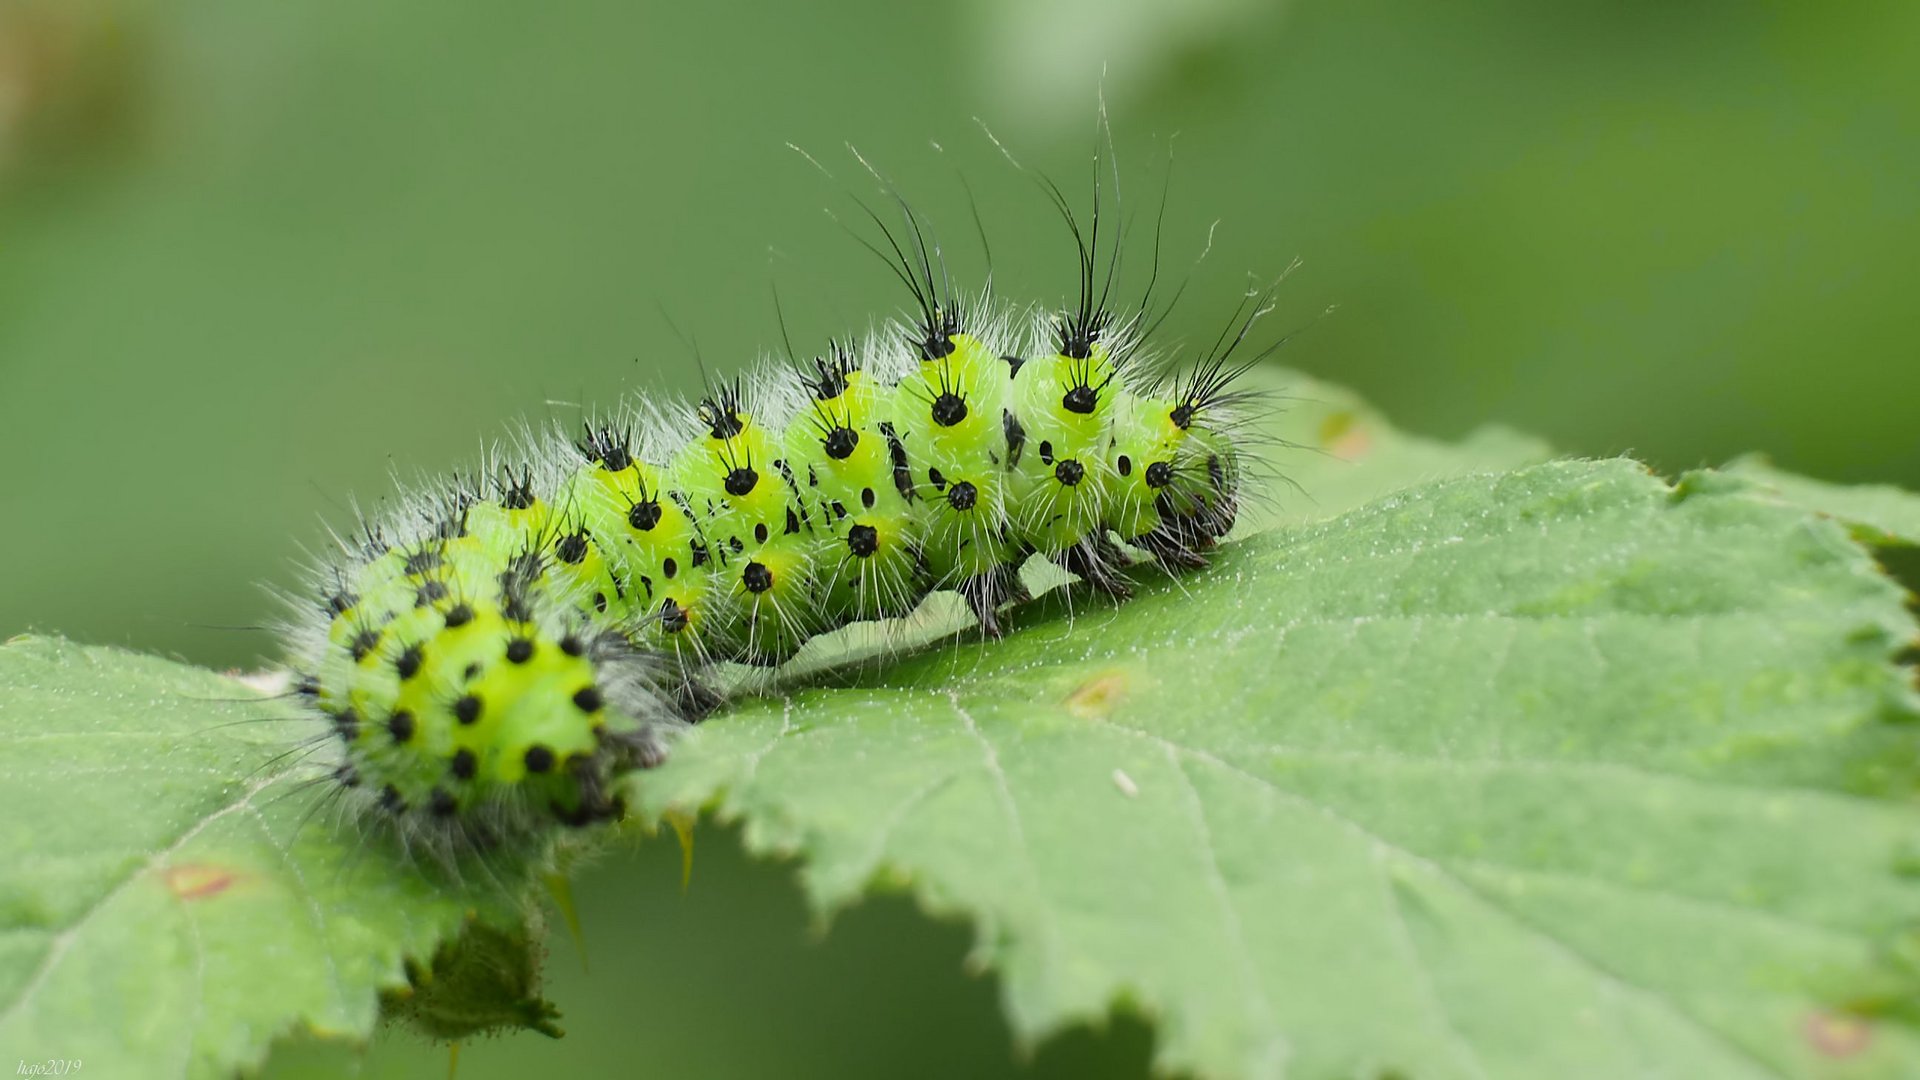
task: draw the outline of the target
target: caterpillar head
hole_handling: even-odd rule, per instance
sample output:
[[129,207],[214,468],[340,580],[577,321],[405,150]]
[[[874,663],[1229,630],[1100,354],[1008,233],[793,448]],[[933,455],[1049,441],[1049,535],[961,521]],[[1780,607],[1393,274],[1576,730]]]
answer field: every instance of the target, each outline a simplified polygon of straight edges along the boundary
[[622,813],[611,782],[620,771],[659,760],[664,732],[684,722],[659,688],[665,681],[658,662],[619,635],[596,629],[581,609],[580,586],[531,545],[504,559],[493,546],[511,543],[511,530],[487,527],[459,537],[392,551],[354,571],[355,593],[330,607],[327,644],[312,675],[299,685],[330,722],[340,753],[335,775],[343,786],[363,793],[366,807],[451,851],[541,835],[555,823],[577,825],[616,818]]

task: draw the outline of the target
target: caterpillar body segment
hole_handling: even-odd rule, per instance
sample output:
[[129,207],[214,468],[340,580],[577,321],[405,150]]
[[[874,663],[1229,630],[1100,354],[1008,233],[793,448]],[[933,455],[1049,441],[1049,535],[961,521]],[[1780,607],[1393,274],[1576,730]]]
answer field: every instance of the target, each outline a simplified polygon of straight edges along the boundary
[[1124,561],[1106,539],[1114,498],[1109,452],[1114,437],[1115,403],[1122,396],[1118,368],[1105,343],[1093,342],[1074,356],[1058,350],[1025,362],[1013,375],[1011,416],[1018,416],[1025,437],[1021,454],[1011,462],[1014,474],[1012,511],[1015,533],[1103,592],[1122,596],[1129,592],[1118,570]]
[[922,348],[922,360],[897,388],[901,432],[915,488],[921,492],[926,535],[925,558],[934,585],[958,590],[968,601],[989,633],[997,633],[996,609],[1017,594],[1017,569],[1030,550],[1013,531],[1008,505],[1013,473],[1008,469],[1010,363],[975,335],[958,331],[946,337],[943,348]]
[[706,622],[703,639],[714,656],[768,666],[788,657],[817,629],[816,572],[828,531],[802,499],[793,469],[782,454],[778,429],[746,408],[737,386],[702,402],[697,412],[699,429],[673,459],[671,474],[678,493],[702,524],[710,560],[731,619]]
[[817,378],[802,378],[807,399],[787,426],[783,446],[788,461],[801,463],[802,500],[831,539],[819,551],[818,581],[823,618],[830,624],[905,615],[928,590],[924,552],[926,531],[896,409],[897,389],[857,366],[850,352],[834,346],[831,359],[816,361]]
[[[616,605],[643,644],[668,654],[678,666],[691,671],[709,659],[703,644],[709,624],[725,626],[733,620],[731,591],[719,580],[699,518],[669,482],[667,470],[638,458],[629,447],[630,437],[614,434],[619,428],[604,425],[575,447],[585,461],[572,463],[573,471],[562,482],[556,500],[576,516],[577,530],[568,534],[586,543],[561,539],[556,557],[572,555],[578,548],[610,567]],[[566,459],[563,445],[545,453]]]

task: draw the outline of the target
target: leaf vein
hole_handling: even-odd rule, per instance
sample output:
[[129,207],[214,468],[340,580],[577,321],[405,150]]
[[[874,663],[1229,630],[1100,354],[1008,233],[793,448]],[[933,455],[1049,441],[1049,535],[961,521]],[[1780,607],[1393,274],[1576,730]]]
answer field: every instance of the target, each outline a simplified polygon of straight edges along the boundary
[[1502,916],[1533,938],[1591,973],[1603,985],[1612,985],[1641,994],[1663,1005],[1670,1014],[1747,1062],[1772,1075],[1787,1080],[1787,1075],[1771,1063],[1765,1062],[1726,1033],[1698,1017],[1661,990],[1629,981],[1586,953],[1571,946],[1458,875],[1444,865],[1397,844],[1333,808],[1303,794],[1283,788],[1268,779],[1203,750],[1184,747],[1149,732],[1101,720],[1108,727],[1134,735],[1240,775],[1281,798],[1297,802],[1346,827],[1373,844],[1386,847],[1413,862],[1427,868]]

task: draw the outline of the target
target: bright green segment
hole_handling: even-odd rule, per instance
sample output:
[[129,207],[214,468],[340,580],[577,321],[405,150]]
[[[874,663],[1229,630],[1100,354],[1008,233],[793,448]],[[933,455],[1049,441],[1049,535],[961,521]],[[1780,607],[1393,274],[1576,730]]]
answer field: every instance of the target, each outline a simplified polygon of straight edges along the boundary
[[797,481],[772,432],[751,415],[723,403],[702,408],[702,422],[710,425],[677,453],[670,470],[677,490],[701,521],[708,556],[715,567],[717,586],[734,617],[707,622],[707,646],[725,656],[756,662],[772,662],[790,655],[817,629],[819,613],[815,595],[823,532],[799,496]]
[[1024,428],[1025,446],[1012,462],[1013,517],[1017,534],[1044,550],[1062,550],[1082,541],[1109,520],[1112,480],[1108,450],[1113,441],[1117,372],[1105,346],[1095,343],[1086,357],[1074,358],[1058,354],[1034,358],[1023,365],[1012,379],[1010,406]]
[[[832,540],[819,548],[819,578],[827,623],[905,614],[927,590],[920,554],[926,532],[919,508],[910,498],[912,488],[903,445],[899,440],[898,392],[856,368],[837,380],[824,376],[804,409],[788,424],[782,447],[800,482],[808,516],[828,529]],[[899,478],[895,473],[896,452],[903,464]]]
[[1008,520],[1010,476],[1007,466],[1006,412],[1009,402],[1009,365],[973,336],[959,333],[951,338],[952,350],[944,356],[924,361],[896,390],[912,478],[925,498],[922,513],[926,528],[925,558],[934,579],[945,582],[986,573],[1026,556]]
[[661,470],[623,454],[614,461],[592,461],[566,480],[557,503],[575,509],[578,530],[589,542],[590,557],[604,558],[611,567],[624,614],[631,618],[628,635],[679,656],[684,648],[692,650],[683,660],[691,664],[701,659],[696,646],[708,624],[727,622],[728,592],[716,582],[696,520],[670,491]]

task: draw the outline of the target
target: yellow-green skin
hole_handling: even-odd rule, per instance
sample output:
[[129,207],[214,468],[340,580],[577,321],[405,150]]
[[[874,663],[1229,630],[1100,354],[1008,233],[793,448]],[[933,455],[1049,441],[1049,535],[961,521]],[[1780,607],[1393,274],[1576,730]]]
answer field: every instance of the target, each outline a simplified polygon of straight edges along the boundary
[[1011,408],[1021,422],[1025,439],[1011,476],[1012,513],[1016,534],[1033,547],[1046,552],[1063,552],[1098,532],[1113,500],[1109,450],[1114,438],[1113,421],[1117,399],[1122,397],[1116,371],[1105,345],[1095,342],[1086,357],[1076,358],[1056,353],[1026,361],[1012,379]]
[[706,644],[717,656],[768,665],[790,656],[819,629],[818,572],[823,534],[800,495],[796,480],[781,453],[778,439],[749,413],[735,412],[702,420],[715,426],[693,438],[675,457],[670,472],[675,486],[700,521],[714,568],[715,586],[732,617],[724,622],[709,620],[705,629]]
[[820,563],[815,576],[825,625],[906,614],[927,593],[921,550],[926,532],[907,471],[895,476],[895,454],[905,454],[897,412],[898,392],[856,368],[837,383],[812,387],[807,406],[789,423],[782,441],[786,460],[792,463],[810,516],[831,538],[817,550]]
[[705,642],[711,627],[730,624],[729,590],[718,582],[699,523],[675,496],[663,470],[629,457],[617,462],[618,469],[599,461],[590,462],[563,482],[556,504],[570,509],[592,541],[593,557],[603,558],[611,569],[630,638],[664,651],[689,668],[707,661]]
[[[924,557],[933,581],[949,586],[1023,560],[1027,550],[1012,531],[1007,504],[1012,477],[1006,466],[1005,412],[1009,397],[1009,366],[972,335],[952,334],[952,352],[925,361],[896,387],[895,403],[913,480],[922,497],[918,505],[925,532]],[[951,407],[956,398],[964,411]]]

